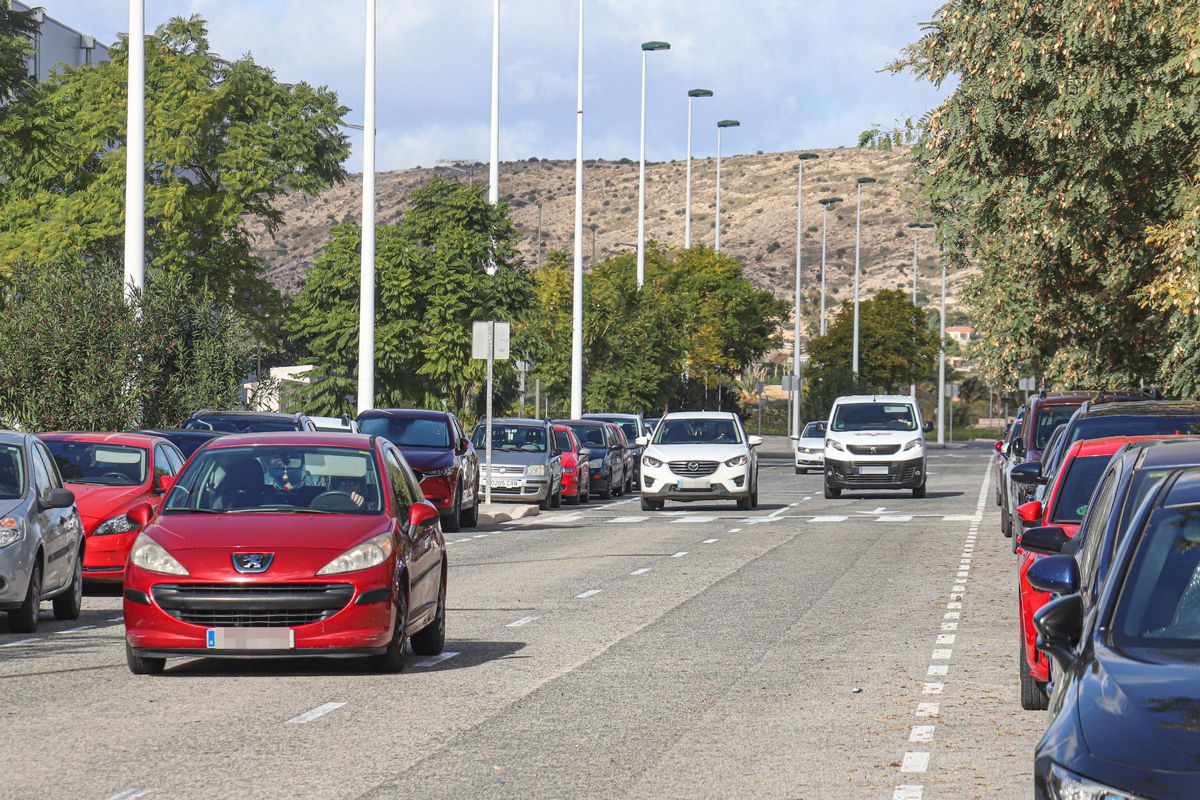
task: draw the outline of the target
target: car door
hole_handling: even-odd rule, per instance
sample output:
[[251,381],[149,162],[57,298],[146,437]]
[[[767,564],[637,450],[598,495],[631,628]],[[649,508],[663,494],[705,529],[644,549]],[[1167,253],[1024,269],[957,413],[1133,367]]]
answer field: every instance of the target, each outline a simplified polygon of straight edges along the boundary
[[161,505],[166,493],[159,489],[159,480],[163,477],[173,478],[178,474],[179,466],[172,457],[169,446],[159,442],[154,448],[153,455],[153,476],[150,494],[148,501],[153,508],[157,511]]
[[[43,509],[35,504],[33,511],[33,522],[38,529],[45,548],[45,568],[43,576],[43,591],[48,592],[60,588],[72,579],[75,553],[78,546],[78,537],[73,521],[75,509],[51,508]],[[39,500],[46,500],[53,489],[62,488],[61,478],[50,453],[41,442],[34,442],[31,449],[31,460],[34,492]]]
[[548,473],[550,477],[551,492],[555,491],[555,486],[561,492],[563,479],[562,452],[558,445],[558,441],[552,426],[546,426],[545,432],[547,444],[547,455]]
[[409,523],[409,513],[413,504],[424,500],[418,483],[399,451],[389,446],[385,451],[385,460],[397,506],[397,515],[410,546],[407,560],[409,583],[409,615],[412,620],[432,603],[436,603],[438,586],[435,570],[439,565],[441,556],[436,537],[436,526],[431,525],[413,530]]
[[[477,452],[469,439],[466,435],[460,421],[452,414],[450,418],[455,441],[456,451],[460,451],[458,458],[460,473],[463,489],[462,495],[465,503],[468,499],[470,505],[475,504],[479,488],[479,461]],[[466,448],[460,448],[459,444],[465,444]]]

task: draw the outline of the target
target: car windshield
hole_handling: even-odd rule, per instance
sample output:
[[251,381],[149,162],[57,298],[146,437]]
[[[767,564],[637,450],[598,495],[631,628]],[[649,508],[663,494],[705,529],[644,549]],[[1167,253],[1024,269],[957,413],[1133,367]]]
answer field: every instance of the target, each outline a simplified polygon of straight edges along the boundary
[[594,450],[607,448],[605,432],[602,426],[598,425],[581,425],[569,425],[580,441],[583,446]]
[[1135,555],[1120,596],[1114,619],[1114,642],[1123,647],[1173,648],[1200,648],[1200,509],[1194,508],[1165,509],[1152,517]]
[[837,406],[834,413],[830,429],[841,432],[872,431],[917,431],[916,419],[912,405],[904,403],[845,403]]
[[1072,460],[1064,477],[1050,518],[1052,522],[1058,523],[1079,524],[1086,512],[1093,492],[1110,460],[1109,456],[1077,457]]
[[63,480],[67,482],[119,486],[139,486],[147,480],[148,450],[141,447],[79,441],[50,440],[45,442],[56,461]]
[[605,416],[597,415],[591,418],[598,419],[618,425],[622,430],[625,435],[627,440],[631,443],[643,434],[638,431],[638,424],[636,420],[612,416]]
[[[492,431],[492,450],[535,452],[543,453],[547,451],[547,438],[545,428],[525,425],[515,425],[495,424]],[[486,427],[481,425],[476,428],[472,440],[476,449],[481,450],[486,447]]]
[[1042,405],[1036,417],[1036,429],[1034,433],[1033,449],[1038,450],[1044,449],[1053,433],[1058,426],[1068,421],[1078,408],[1080,404],[1062,405]]
[[564,452],[570,452],[574,449],[571,444],[570,437],[568,432],[555,430],[555,437],[558,449]]
[[376,463],[370,451],[351,448],[301,445],[221,447],[199,452],[183,471],[164,504],[166,513],[319,513],[372,515],[382,513],[383,499]]
[[717,418],[669,419],[662,420],[655,432],[654,443],[666,445],[677,444],[734,444],[743,442],[734,420]]
[[23,494],[25,483],[25,468],[21,449],[14,445],[0,445],[0,499],[8,500],[20,498]]
[[823,434],[821,430],[821,423],[817,422],[810,422],[804,427],[801,437],[807,439],[818,439],[823,438]]
[[446,449],[451,446],[451,436],[449,427],[445,419],[389,417],[370,417],[359,420],[359,431],[364,434],[382,436],[400,448],[414,447]]
[[185,429],[214,431],[228,433],[256,433],[286,432],[302,430],[300,423],[293,418],[246,415],[205,415],[190,419],[184,424]]

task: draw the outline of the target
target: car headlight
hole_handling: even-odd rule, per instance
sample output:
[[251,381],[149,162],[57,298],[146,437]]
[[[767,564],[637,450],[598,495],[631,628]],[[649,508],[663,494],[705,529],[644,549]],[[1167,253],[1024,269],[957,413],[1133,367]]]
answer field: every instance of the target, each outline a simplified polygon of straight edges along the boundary
[[835,440],[831,439],[826,439],[825,442],[826,447],[831,448],[838,451],[844,451],[845,449],[842,444]]
[[1074,773],[1057,764],[1052,763],[1047,781],[1050,799],[1055,800],[1138,800],[1135,796],[1097,783]]
[[451,476],[454,472],[454,467],[451,466],[446,468],[433,470],[423,471],[421,472],[422,478],[438,478]]
[[316,573],[318,575],[326,575],[346,573],[365,569],[376,566],[387,560],[393,550],[393,544],[391,533],[383,533],[362,543],[340,555]]
[[747,464],[749,460],[746,455],[739,455],[724,462],[726,466],[733,467],[743,466]]
[[546,470],[545,465],[539,465],[530,465],[526,467],[525,474],[531,476],[544,476]]
[[187,576],[188,572],[167,550],[143,533],[136,538],[130,553],[130,561],[135,565],[149,571],[166,574]]
[[663,466],[663,462],[658,459],[648,455],[642,457],[642,463],[646,466],[653,468],[658,468]]
[[924,443],[923,437],[919,437],[911,440],[904,445],[903,450],[907,451],[912,449],[921,447]]
[[128,518],[124,513],[113,517],[105,521],[94,530],[92,535],[97,536],[126,533],[137,530],[139,526]]
[[5,547],[18,542],[24,539],[24,524],[22,520],[10,517],[0,518],[0,548]]

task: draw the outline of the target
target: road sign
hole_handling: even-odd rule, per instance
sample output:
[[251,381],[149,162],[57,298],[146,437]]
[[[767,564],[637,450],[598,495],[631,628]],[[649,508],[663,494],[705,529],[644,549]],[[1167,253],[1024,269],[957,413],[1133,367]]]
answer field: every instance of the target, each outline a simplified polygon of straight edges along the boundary
[[1020,378],[1018,385],[1020,391],[1033,392],[1037,390],[1037,379],[1033,377]]
[[960,396],[960,385],[952,383],[945,386],[946,397],[951,398],[956,398]]
[[789,392],[801,390],[801,381],[797,376],[791,375],[784,375],[782,379],[782,389]]
[[487,360],[489,356],[488,348],[489,326],[493,327],[493,347],[492,358],[499,360],[507,360],[510,356],[510,324],[505,322],[474,321],[473,326],[472,349],[472,359]]

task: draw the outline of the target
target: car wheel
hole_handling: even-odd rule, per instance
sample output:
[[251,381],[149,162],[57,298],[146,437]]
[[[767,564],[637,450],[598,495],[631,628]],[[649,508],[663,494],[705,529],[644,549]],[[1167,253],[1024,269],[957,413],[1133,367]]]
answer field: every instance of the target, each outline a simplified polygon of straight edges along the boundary
[[156,675],[162,673],[165,667],[166,658],[146,657],[135,654],[131,646],[126,641],[126,650],[127,664],[130,672],[136,675]]
[[445,641],[445,622],[446,588],[445,574],[443,571],[442,582],[439,592],[437,608],[435,618],[425,628],[411,636],[411,644],[413,652],[418,655],[427,656],[434,656],[443,652]]
[[1033,678],[1026,656],[1026,650],[1024,644],[1023,621],[1019,627],[1020,632],[1019,649],[1019,662],[1021,705],[1024,710],[1047,710],[1049,702],[1049,698],[1044,685]]
[[1001,524],[1000,526],[1003,536],[1007,538],[1012,538],[1013,534],[1011,524],[1011,520],[1006,509],[1005,511],[1002,506],[1001,519]]
[[460,521],[461,527],[470,528],[474,528],[478,526],[479,512],[479,502],[477,499],[472,505],[470,509],[460,511]]
[[553,492],[548,488],[545,498],[538,502],[539,509],[544,510],[549,510],[552,508],[553,500]]
[[825,499],[837,499],[841,497],[842,491],[840,488],[834,488],[826,484],[824,488],[824,495]]
[[913,489],[912,492],[912,497],[916,499],[925,498],[927,491],[927,485],[924,481],[920,486]]
[[443,513],[441,519],[442,531],[449,533],[455,533],[459,531],[461,527],[461,514],[462,494],[460,486],[456,493],[454,503],[449,513]]
[[737,509],[742,511],[751,510],[752,506],[752,497],[748,494],[746,497],[737,499],[736,504]]
[[40,554],[32,570],[26,596],[20,607],[7,612],[10,631],[17,633],[32,633],[36,631],[39,616],[42,582],[42,570],[40,562]]
[[663,509],[664,505],[664,501],[655,500],[651,500],[643,496],[641,499],[641,509],[644,511],[659,511]]
[[758,487],[756,483],[752,490],[751,499],[751,509],[757,509],[759,502],[759,496]]
[[83,555],[82,548],[79,548],[71,584],[67,590],[53,598],[53,612],[56,620],[77,620],[81,613],[83,584],[82,571],[82,559]]
[[799,467],[795,467],[795,474],[798,475],[806,474],[808,470],[805,470]]
[[381,673],[398,673],[402,671],[407,660],[408,639],[406,631],[407,617],[407,609],[405,597],[401,596],[398,609],[395,628],[392,639],[384,653],[369,657],[370,668],[374,671]]

